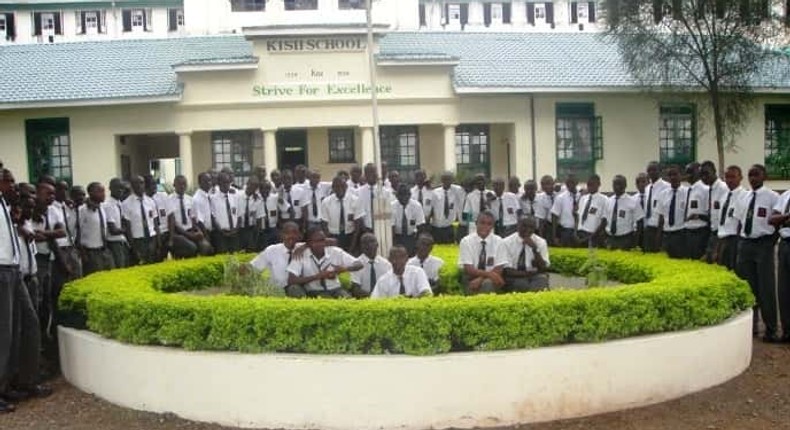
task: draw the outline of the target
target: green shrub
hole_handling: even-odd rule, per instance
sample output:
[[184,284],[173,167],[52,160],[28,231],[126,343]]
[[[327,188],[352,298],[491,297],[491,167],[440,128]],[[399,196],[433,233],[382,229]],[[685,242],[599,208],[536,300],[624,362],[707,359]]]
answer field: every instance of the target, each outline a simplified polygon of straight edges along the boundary
[[[210,257],[97,273],[68,285],[61,296],[60,309],[85,316],[89,329],[109,338],[136,344],[167,345],[196,350],[268,351],[333,354],[378,354],[382,353],[435,354],[456,351],[496,350],[536,347],[576,342],[594,342],[717,324],[752,306],[754,301],[747,284],[723,268],[690,261],[669,260],[664,255],[645,255],[638,253],[597,251],[597,260],[605,267],[607,277],[630,285],[580,290],[470,297],[448,295],[422,300],[296,300],[281,298],[181,295],[168,293],[220,285],[227,256]],[[577,275],[588,260],[587,249],[551,249],[551,263],[554,271]],[[447,262],[439,274],[448,292],[461,292],[456,246],[436,246],[433,253]],[[246,262],[251,256],[242,255],[239,259]]]

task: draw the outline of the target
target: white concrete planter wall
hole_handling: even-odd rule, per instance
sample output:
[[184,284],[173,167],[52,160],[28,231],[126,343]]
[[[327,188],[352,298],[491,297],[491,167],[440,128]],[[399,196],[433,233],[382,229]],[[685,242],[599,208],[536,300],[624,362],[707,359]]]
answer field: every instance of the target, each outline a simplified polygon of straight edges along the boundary
[[425,357],[399,356],[331,356],[276,354],[251,355],[217,352],[189,352],[171,348],[131,346],[108,340],[88,332],[60,328],[60,346],[63,374],[74,386],[121,406],[153,412],[171,412],[185,418],[234,426],[297,429],[407,429],[484,427],[570,418],[636,407],[665,401],[723,383],[744,371],[751,361],[751,312],[747,312],[720,325],[696,330],[641,337],[598,344],[584,344],[506,352],[464,353]]

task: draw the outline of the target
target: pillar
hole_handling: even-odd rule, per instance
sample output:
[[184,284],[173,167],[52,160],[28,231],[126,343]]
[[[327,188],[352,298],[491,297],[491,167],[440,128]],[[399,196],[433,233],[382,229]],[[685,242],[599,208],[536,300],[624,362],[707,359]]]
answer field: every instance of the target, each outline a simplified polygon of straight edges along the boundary
[[277,149],[276,134],[276,130],[272,129],[264,129],[263,132],[264,160],[264,165],[266,169],[267,175],[278,168]]
[[374,144],[373,127],[361,127],[361,148],[360,161],[363,166],[368,163],[374,163]]
[[443,155],[443,170],[454,172],[456,171],[456,143],[455,138],[457,124],[450,125],[444,124]]
[[198,184],[194,175],[193,158],[193,149],[192,145],[191,132],[182,132],[178,134],[179,140],[179,157],[181,165],[181,174],[187,178],[188,183],[193,185]]

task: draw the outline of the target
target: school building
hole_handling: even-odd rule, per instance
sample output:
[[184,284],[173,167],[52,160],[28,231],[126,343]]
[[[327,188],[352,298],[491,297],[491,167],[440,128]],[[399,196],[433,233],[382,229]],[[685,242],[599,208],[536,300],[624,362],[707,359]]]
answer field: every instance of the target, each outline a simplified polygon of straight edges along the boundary
[[[45,172],[80,183],[159,171],[162,160],[175,160],[177,169],[195,182],[197,172],[231,166],[242,181],[256,165],[283,169],[302,163],[320,170],[327,181],[337,170],[372,161],[374,144],[365,28],[360,25],[313,25],[297,26],[246,27],[244,35],[235,35],[49,44],[8,45],[0,47],[0,156],[20,181],[33,180]],[[388,32],[379,27],[375,44],[381,126],[380,133],[382,157],[391,168],[405,173],[422,166],[432,175],[448,169],[463,175],[481,171],[491,176],[518,175],[521,179],[575,172],[582,178],[594,172],[601,175],[607,190],[614,174],[625,174],[630,180],[651,160],[673,163],[716,158],[714,130],[702,103],[692,103],[679,95],[645,95],[624,70],[615,46],[597,35],[584,32]],[[725,162],[738,164],[767,163],[775,180],[790,178],[790,80],[784,66],[760,76],[759,100]]]

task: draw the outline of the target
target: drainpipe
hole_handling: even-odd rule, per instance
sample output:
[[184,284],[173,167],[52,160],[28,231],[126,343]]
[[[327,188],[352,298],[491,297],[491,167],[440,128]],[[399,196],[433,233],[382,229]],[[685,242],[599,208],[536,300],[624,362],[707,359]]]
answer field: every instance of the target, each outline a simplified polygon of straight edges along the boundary
[[532,175],[534,180],[539,180],[538,176],[537,167],[537,152],[536,131],[535,126],[536,122],[535,117],[535,113],[534,94],[530,94],[529,99],[531,141],[532,161],[531,159],[532,171]]

